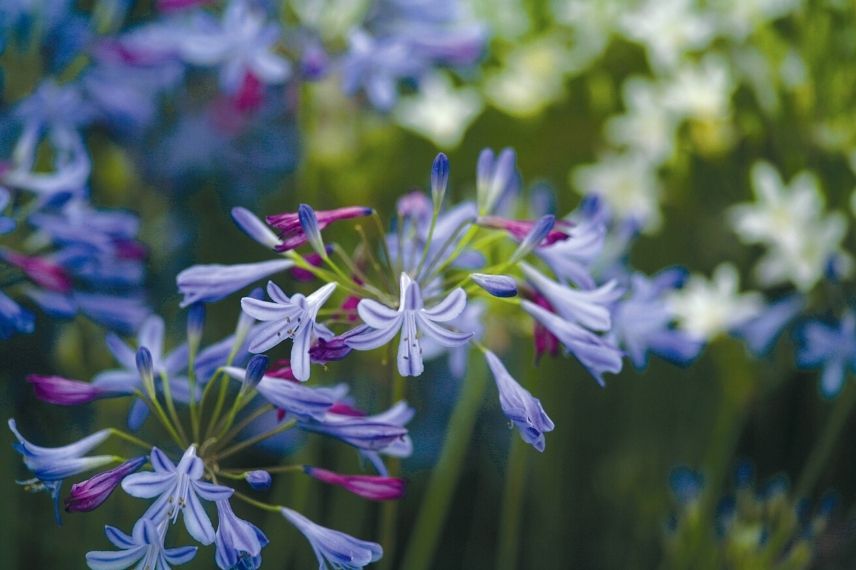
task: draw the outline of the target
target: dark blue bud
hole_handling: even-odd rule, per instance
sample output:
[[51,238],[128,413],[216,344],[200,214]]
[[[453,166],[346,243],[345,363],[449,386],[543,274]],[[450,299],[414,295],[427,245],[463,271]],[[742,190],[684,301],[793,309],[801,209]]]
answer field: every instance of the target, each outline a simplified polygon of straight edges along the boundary
[[495,297],[506,298],[516,296],[518,292],[516,282],[514,278],[508,275],[494,275],[478,273],[473,273],[470,278],[483,289]]
[[439,153],[433,162],[431,174],[431,183],[432,199],[435,210],[438,210],[443,201],[448,182],[449,172],[449,162],[447,156],[443,153]]
[[261,380],[268,366],[269,360],[267,356],[259,354],[252,357],[246,367],[244,385],[249,388],[255,387]]
[[254,490],[266,490],[270,488],[272,483],[272,477],[267,471],[261,470],[255,470],[245,473],[245,480]]

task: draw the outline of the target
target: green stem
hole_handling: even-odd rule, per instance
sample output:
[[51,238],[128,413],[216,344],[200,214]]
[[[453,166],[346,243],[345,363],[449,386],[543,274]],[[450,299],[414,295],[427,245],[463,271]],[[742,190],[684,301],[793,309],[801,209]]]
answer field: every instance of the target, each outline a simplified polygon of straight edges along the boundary
[[515,432],[511,434],[512,439],[506,472],[505,486],[502,503],[496,566],[497,570],[514,570],[518,568],[520,528],[524,499],[524,489],[526,477],[528,449],[522,440]]
[[401,568],[409,570],[426,570],[432,567],[433,555],[437,548],[441,530],[444,525],[455,490],[486,386],[488,377],[481,358],[473,355],[470,360],[470,370],[464,382],[450,420],[439,460],[432,474],[415,524],[411,533]]
[[161,373],[161,379],[166,405],[171,419],[181,438],[183,446],[187,448],[188,440],[185,431],[177,413],[171,393],[171,383],[169,378],[165,373]]
[[109,430],[111,434],[117,437],[142,448],[150,450],[153,448],[153,445],[143,440],[116,428],[110,428]]
[[281,506],[273,505],[256,500],[248,496],[236,491],[234,494],[235,497],[249,504],[266,511],[280,513],[282,508]]
[[844,427],[856,401],[856,388],[849,381],[837,400],[830,416],[818,441],[812,451],[799,478],[794,497],[798,499],[805,497],[812,491],[821,475]]
[[241,431],[251,424],[255,420],[265,414],[275,409],[274,405],[268,404],[261,406],[251,413],[229,430],[226,434],[219,438],[221,445],[225,445],[241,433]]
[[296,420],[290,420],[283,423],[271,430],[248,439],[215,454],[214,460],[219,461],[237,453],[242,450],[252,446],[268,438],[292,428],[296,425]]
[[[399,501],[387,501],[381,506],[380,534],[382,544],[384,548],[384,556],[380,562],[380,569],[391,568],[394,561],[396,540],[397,536],[398,506]],[[387,363],[387,377],[391,390],[391,405],[405,398],[406,384],[406,378],[394,375],[393,364],[394,360],[392,354],[394,346],[391,342],[388,346]],[[399,476],[401,468],[400,459],[392,457],[387,464],[390,476]]]
[[199,411],[197,407],[196,395],[197,391],[197,379],[195,369],[195,364],[197,348],[196,343],[190,343],[195,345],[189,348],[188,355],[188,379],[190,391],[190,400],[189,404],[191,423],[191,430],[194,442],[200,442],[200,430]]

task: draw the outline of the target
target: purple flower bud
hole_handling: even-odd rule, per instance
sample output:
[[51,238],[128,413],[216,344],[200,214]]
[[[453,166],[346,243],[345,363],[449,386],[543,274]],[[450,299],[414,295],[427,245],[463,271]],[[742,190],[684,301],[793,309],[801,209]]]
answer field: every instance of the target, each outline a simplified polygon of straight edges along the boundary
[[513,263],[517,262],[538,246],[547,238],[555,224],[555,216],[551,215],[545,215],[536,222],[528,233],[523,239],[519,245],[516,251],[512,254],[511,261]]
[[435,210],[438,210],[443,201],[447,186],[449,174],[449,162],[447,156],[443,153],[439,153],[433,162],[431,176],[431,182],[432,198]]
[[49,376],[33,374],[27,376],[27,382],[33,385],[36,397],[45,402],[57,405],[70,406],[88,403],[105,396],[108,392],[88,382],[64,378],[59,376]]
[[88,512],[95,509],[105,502],[116,488],[126,476],[137,471],[147,460],[146,455],[129,460],[112,469],[98,474],[82,482],[72,485],[70,494],[65,500],[65,511],[70,512]]
[[298,218],[302,229],[307,241],[317,254],[325,258],[327,254],[316,215],[313,209],[306,204],[300,204],[298,211]]
[[199,346],[203,332],[206,312],[205,304],[200,302],[192,304],[188,310],[187,317],[187,336],[189,345],[195,348]]
[[367,499],[377,501],[395,500],[400,498],[405,494],[406,482],[403,478],[392,477],[361,475],[342,475],[323,469],[310,466],[304,466],[304,473],[322,482],[339,486],[354,494]]
[[261,380],[268,366],[269,360],[267,356],[259,354],[252,357],[247,365],[244,380],[244,386],[248,388],[256,387]]
[[[286,251],[297,248],[308,241],[299,213],[288,212],[267,216],[266,221],[270,226],[279,231],[284,241],[276,247],[276,251]],[[332,210],[314,212],[319,232],[323,230],[333,222],[367,216],[374,212],[371,208],[356,206],[351,206]]]
[[152,355],[148,348],[143,346],[139,348],[136,354],[136,365],[141,377],[144,388],[145,387],[149,394],[154,394],[154,376]]
[[272,477],[267,471],[261,470],[253,470],[255,471],[250,471],[245,474],[245,480],[254,490],[266,490],[270,488],[272,483]]
[[478,273],[473,273],[470,278],[483,289],[494,296],[502,298],[513,297],[517,295],[517,287],[515,279],[508,275],[494,275]]

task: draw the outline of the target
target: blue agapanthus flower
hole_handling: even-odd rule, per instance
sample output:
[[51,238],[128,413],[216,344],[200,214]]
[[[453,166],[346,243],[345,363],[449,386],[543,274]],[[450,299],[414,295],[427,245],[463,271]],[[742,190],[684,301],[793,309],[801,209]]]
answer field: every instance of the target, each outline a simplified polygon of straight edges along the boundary
[[842,390],[847,373],[856,372],[856,316],[848,311],[836,324],[816,320],[805,323],[798,332],[797,362],[801,367],[822,369],[819,387],[822,394],[827,397],[834,397]]

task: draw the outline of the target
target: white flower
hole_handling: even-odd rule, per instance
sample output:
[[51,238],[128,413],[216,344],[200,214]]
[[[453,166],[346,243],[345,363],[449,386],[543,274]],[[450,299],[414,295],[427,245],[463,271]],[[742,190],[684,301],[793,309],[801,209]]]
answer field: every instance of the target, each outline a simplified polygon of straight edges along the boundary
[[619,218],[633,219],[643,224],[645,230],[654,231],[660,226],[659,204],[661,189],[653,165],[644,157],[636,153],[610,153],[603,155],[597,163],[576,168],[571,173],[571,181],[579,193],[585,196],[594,194],[603,197]]
[[453,148],[459,145],[463,135],[482,110],[483,103],[479,94],[475,89],[469,88],[456,89],[447,74],[437,72],[421,80],[419,92],[415,95],[401,98],[395,110],[395,118],[399,125],[427,138],[440,147]]
[[508,114],[517,117],[528,117],[536,115],[548,106],[562,98],[565,93],[564,74],[568,69],[567,49],[557,37],[545,36],[519,45],[503,60],[503,68],[489,72],[486,76],[484,88],[485,95],[495,107]]
[[762,297],[758,292],[739,293],[739,276],[735,267],[729,263],[723,263],[714,270],[712,277],[709,281],[702,276],[696,275],[691,276],[684,288],[666,298],[670,309],[676,317],[680,327],[691,335],[700,339],[710,340],[757,315],[764,306]]
[[714,0],[710,5],[717,14],[719,21],[717,27],[720,34],[738,41],[744,40],[755,30],[761,27],[764,23],[772,21],[785,16],[799,8],[802,0]]
[[765,285],[774,285],[789,281],[804,291],[811,289],[823,275],[830,259],[840,252],[841,242],[848,228],[843,215],[837,212],[824,214],[825,199],[815,176],[805,171],[795,175],[789,184],[785,184],[774,167],[767,163],[761,162],[754,165],[751,174],[755,202],[736,205],[729,212],[730,223],[741,240],[746,243],[766,245],[768,250],[755,269],[760,282]]
[[621,20],[622,27],[628,38],[644,44],[649,60],[654,67],[669,68],[674,67],[685,53],[706,47],[713,37],[715,30],[714,24],[709,15],[699,10],[694,0],[648,0],[641,8],[626,14]]
[[676,136],[677,122],[672,114],[662,103],[662,95],[653,83],[641,77],[632,77],[623,83],[623,97],[626,109],[624,114],[611,118],[606,125],[606,136],[613,144],[626,146],[655,163],[660,163],[669,157],[673,152]]
[[687,63],[678,68],[672,81],[666,86],[663,100],[666,107],[678,115],[699,120],[720,120],[728,118],[730,114],[730,98],[736,87],[729,65],[718,55],[708,54],[698,64]]

